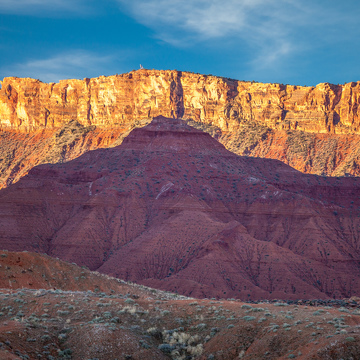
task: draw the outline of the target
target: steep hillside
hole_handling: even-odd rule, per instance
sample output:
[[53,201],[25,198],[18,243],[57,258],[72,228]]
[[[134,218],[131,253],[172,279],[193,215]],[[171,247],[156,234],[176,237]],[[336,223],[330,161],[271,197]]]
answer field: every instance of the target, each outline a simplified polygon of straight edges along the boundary
[[90,150],[115,146],[120,144],[125,136],[136,126],[142,125],[148,121],[136,122],[127,126],[121,126],[114,128],[101,128],[94,126],[84,126],[73,120],[66,124],[61,129],[41,130],[30,132],[0,131],[0,189],[5,187],[17,181],[31,170],[35,166],[45,163],[62,163],[73,159]]
[[18,182],[0,192],[0,246],[12,251],[28,250],[41,252],[124,279],[187,295],[199,297],[231,297],[243,299],[258,299],[339,298],[360,295],[360,248],[359,235],[360,215],[359,178],[328,178],[303,174],[278,161],[238,156],[228,151],[208,134],[189,126],[183,121],[159,117],[143,128],[134,129],[119,147],[92,151],[64,164],[38,166]]
[[40,289],[70,291],[86,291],[105,292],[109,293],[114,291],[121,292],[128,292],[134,289],[129,285],[117,279],[107,277],[103,274],[92,272],[85,267],[81,268],[75,264],[71,264],[48,256],[45,254],[40,254],[28,252],[16,252],[0,251],[0,288],[13,290],[26,288],[29,289]]
[[[56,84],[47,84],[31,78],[4,78],[0,92],[0,187],[4,187],[16,181],[35,165],[62,160],[72,159],[91,149],[118,145],[117,138],[138,125],[137,121],[160,115],[188,120],[205,130],[209,129],[220,142],[239,155],[256,156],[279,159],[301,171],[322,175],[341,176],[346,174],[359,176],[360,172],[359,127],[360,117],[359,110],[360,82],[342,85],[320,84],[315,87],[307,87],[249,82],[177,71],[138,70],[125,74],[81,80],[63,80]],[[70,123],[80,126],[75,137],[62,139],[62,143],[58,142],[57,135]]]

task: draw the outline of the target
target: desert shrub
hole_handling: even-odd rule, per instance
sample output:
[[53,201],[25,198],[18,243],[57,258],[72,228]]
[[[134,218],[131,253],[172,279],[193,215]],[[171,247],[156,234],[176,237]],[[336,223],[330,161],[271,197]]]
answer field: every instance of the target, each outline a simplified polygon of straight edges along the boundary
[[107,307],[111,306],[111,303],[104,303],[100,302],[95,305],[98,307]]
[[187,352],[191,355],[196,357],[201,355],[203,351],[203,344],[198,344],[195,346],[188,346],[186,349]]
[[128,313],[132,315],[135,315],[136,314],[138,309],[136,308],[138,307],[132,306],[127,306],[122,309],[118,311],[118,314],[123,314]]
[[179,332],[174,330],[164,330],[162,333],[163,340],[162,349],[158,348],[165,353],[169,354],[169,350],[172,358],[177,360],[184,359],[193,359],[193,358],[201,355],[203,351],[203,347],[200,336],[196,335],[192,336],[191,334],[183,332]]
[[147,349],[151,348],[151,346],[144,340],[140,340],[139,342],[141,347]]
[[289,306],[287,303],[277,302],[272,305],[277,306],[279,306],[284,307],[282,306],[286,307],[284,306]]
[[338,310],[338,311],[348,313],[350,313],[350,310],[346,308],[342,307],[341,306]]
[[313,312],[312,316],[313,315],[316,316],[323,315],[325,312],[325,310],[321,309],[316,310],[318,311]]
[[101,315],[106,319],[111,319],[112,315],[111,312],[105,312]]
[[42,341],[47,341],[51,340],[51,337],[48,335],[43,335],[41,338]]
[[159,350],[166,354],[171,354],[171,353],[175,348],[175,347],[168,344],[160,344],[158,347]]
[[[59,310],[58,309],[57,314],[61,316],[65,316],[70,314],[70,312],[65,310]],[[42,315],[46,315],[48,314],[44,314]]]
[[256,317],[252,316],[245,316],[244,315],[243,320],[248,321],[252,321],[256,319]]
[[198,330],[203,330],[208,326],[204,323],[200,323],[202,324],[199,324],[196,326]]
[[348,342],[355,342],[356,341],[354,337],[347,337],[345,340]]
[[262,308],[253,308],[248,311],[252,312],[262,312],[265,310]]
[[65,342],[67,338],[67,335],[63,333],[61,334],[60,335],[59,333],[58,338],[60,342]]
[[72,354],[72,350],[68,348],[69,349],[66,349],[62,351],[58,351],[58,356],[61,358],[67,359],[71,359]]
[[125,301],[125,303],[130,304],[134,304],[135,302],[133,299],[129,298],[128,297]]
[[162,331],[155,327],[152,327],[147,330],[147,333],[152,336],[156,339],[158,340],[162,340],[163,336],[162,335]]

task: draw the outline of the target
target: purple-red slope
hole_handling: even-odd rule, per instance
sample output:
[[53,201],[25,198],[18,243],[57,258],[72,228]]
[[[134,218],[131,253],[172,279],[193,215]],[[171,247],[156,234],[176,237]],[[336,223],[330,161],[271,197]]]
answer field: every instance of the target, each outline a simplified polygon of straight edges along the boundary
[[0,192],[0,246],[9,250],[34,250],[129,280],[193,296],[252,299],[267,298],[321,298],[360,295],[359,189],[360,178],[329,178],[303,174],[276,160],[240,157],[228,151],[209,135],[188,126],[183,121],[157,117],[149,126],[133,130],[120,147],[93,151],[65,164],[38,166],[19,182]]

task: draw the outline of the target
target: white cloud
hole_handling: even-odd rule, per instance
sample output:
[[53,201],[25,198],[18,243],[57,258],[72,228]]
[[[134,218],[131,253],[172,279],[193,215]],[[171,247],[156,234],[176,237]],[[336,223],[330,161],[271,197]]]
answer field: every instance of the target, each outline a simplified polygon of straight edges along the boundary
[[[260,5],[267,2],[264,0],[245,0],[241,1],[231,0],[226,1],[212,0],[137,0],[130,2],[123,0],[118,0],[122,5],[129,10],[132,15],[140,22],[158,31],[161,37],[169,38],[180,29],[187,33],[194,33],[202,39],[207,39],[224,36],[234,31],[238,31],[247,26],[247,18],[250,11]],[[176,40],[175,36],[172,40]]]
[[57,16],[65,14],[74,13],[78,14],[90,12],[91,7],[89,3],[92,1],[78,0],[0,0],[0,13],[5,14],[27,15],[46,16]]
[[[334,41],[330,34],[334,27],[351,19],[357,23],[356,14],[352,11],[342,11],[335,0],[329,0],[325,2],[312,0],[186,0],[117,0],[123,8],[140,23],[152,29],[158,38],[175,46],[191,46],[203,43],[211,45],[224,41],[233,47],[234,51],[246,53],[248,59],[247,66],[266,68],[279,67],[279,62],[283,62],[287,59],[314,46],[311,41]],[[307,39],[303,36],[308,33]]]
[[99,69],[106,70],[112,63],[114,59],[113,56],[99,55],[87,51],[79,50],[73,51],[64,53],[60,53],[48,58],[42,59],[30,60],[24,63],[20,63],[4,68],[0,68],[0,73],[6,76],[29,77],[35,78],[45,82],[57,82],[61,79],[80,78],[104,75],[99,73]]
[[215,41],[220,41],[224,38],[238,49],[245,46],[251,49],[252,53],[250,62],[257,66],[269,66],[280,58],[295,50],[296,46],[289,35],[289,15],[295,15],[291,18],[296,21],[302,9],[296,8],[291,0],[155,0],[137,0],[130,2],[126,0],[118,0],[125,9],[139,22],[153,29],[160,39],[175,46],[190,46],[202,42],[209,43]]

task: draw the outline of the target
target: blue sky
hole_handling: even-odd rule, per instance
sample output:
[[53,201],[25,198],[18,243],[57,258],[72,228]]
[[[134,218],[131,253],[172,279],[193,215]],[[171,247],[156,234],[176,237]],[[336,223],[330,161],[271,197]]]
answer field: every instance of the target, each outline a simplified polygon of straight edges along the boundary
[[119,0],[0,0],[0,78],[7,76],[32,77],[48,82],[56,82],[60,79],[92,77],[124,73],[139,68],[140,64],[149,69],[174,69],[262,82],[275,82],[298,85],[315,85],[321,82],[340,83],[360,80],[360,2],[355,0],[334,1],[330,0]]

